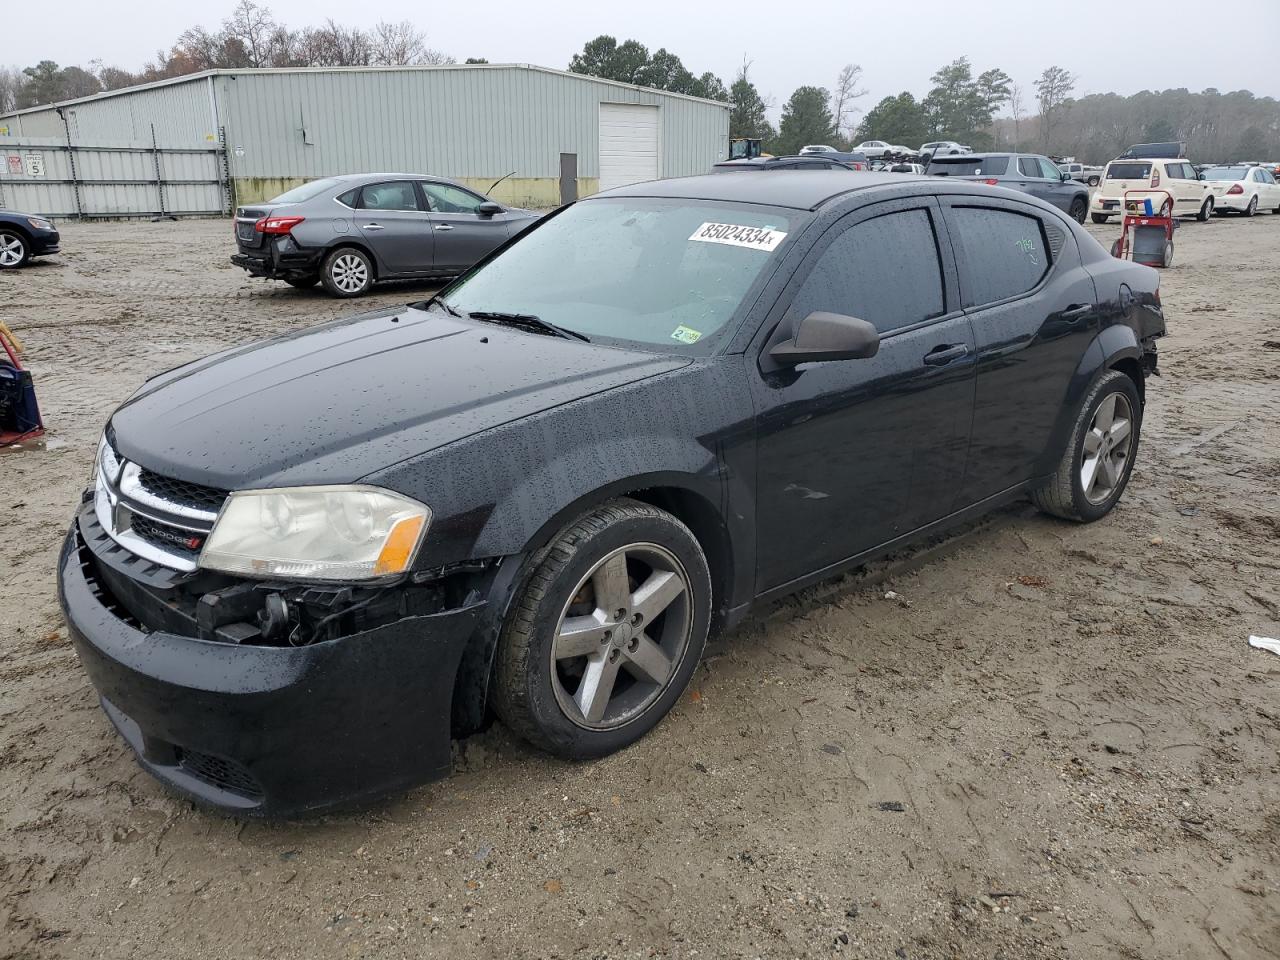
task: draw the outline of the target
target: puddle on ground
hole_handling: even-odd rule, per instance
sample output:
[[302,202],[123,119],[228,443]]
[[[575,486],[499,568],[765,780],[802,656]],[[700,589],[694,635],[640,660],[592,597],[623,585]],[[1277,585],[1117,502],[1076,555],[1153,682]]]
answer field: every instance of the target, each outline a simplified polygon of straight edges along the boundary
[[45,434],[41,436],[6,445],[0,446],[0,454],[28,452],[45,452],[58,450],[69,446],[69,441],[61,438]]

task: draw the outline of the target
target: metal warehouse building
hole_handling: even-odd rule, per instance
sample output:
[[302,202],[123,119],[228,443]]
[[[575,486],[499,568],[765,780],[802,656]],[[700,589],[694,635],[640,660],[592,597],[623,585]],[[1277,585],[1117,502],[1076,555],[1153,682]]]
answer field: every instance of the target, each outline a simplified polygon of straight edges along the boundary
[[388,171],[445,175],[486,193],[494,181],[511,173],[491,194],[499,201],[540,208],[630,182],[706,172],[727,150],[729,104],[529,65],[451,65],[443,66],[213,70],[0,116],[0,205],[54,215],[104,216],[211,213],[270,197],[306,179],[341,173]]

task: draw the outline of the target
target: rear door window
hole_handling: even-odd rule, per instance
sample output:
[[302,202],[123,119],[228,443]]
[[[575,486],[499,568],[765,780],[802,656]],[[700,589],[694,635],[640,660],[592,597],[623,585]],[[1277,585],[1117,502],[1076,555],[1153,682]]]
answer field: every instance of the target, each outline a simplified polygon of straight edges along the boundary
[[849,226],[824,250],[787,311],[794,323],[814,311],[832,312],[868,320],[883,334],[942,315],[944,311],[943,279],[937,242],[929,212],[917,209],[887,214]]
[[393,211],[421,211],[416,191],[411,181],[392,181],[364,186],[361,191],[360,208],[368,210]]
[[1001,208],[970,206],[953,206],[946,212],[957,260],[963,307],[977,307],[1029,293],[1040,283],[1050,268],[1050,258],[1042,224],[1038,217]]
[[1025,177],[1034,178],[1038,179],[1043,177],[1038,160],[1032,157],[1023,157],[1018,160],[1019,171]]

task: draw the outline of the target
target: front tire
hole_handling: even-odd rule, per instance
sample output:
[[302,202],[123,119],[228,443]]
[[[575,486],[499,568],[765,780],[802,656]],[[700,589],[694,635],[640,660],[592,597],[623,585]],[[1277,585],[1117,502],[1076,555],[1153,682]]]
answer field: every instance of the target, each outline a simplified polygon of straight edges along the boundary
[[0,269],[16,269],[25,265],[30,260],[30,247],[25,237],[15,231],[5,230],[0,230]]
[[1207,222],[1213,214],[1214,208],[1214,204],[1212,199],[1206,199],[1197,216],[1197,220],[1201,222]]
[[1092,223],[1101,225],[1105,224],[1109,221],[1110,217],[1104,214],[1094,213],[1091,216]]
[[512,731],[536,746],[568,759],[587,759],[606,755],[633,743],[655,726],[680,698],[702,655],[711,615],[711,580],[704,552],[693,534],[674,516],[648,504],[622,499],[599,506],[573,521],[536,559],[500,635],[493,680],[495,710]]
[[363,251],[352,247],[341,247],[328,254],[322,265],[321,280],[326,290],[334,296],[342,298],[352,298],[361,296],[367,292],[372,285],[374,272],[371,260]]
[[1078,223],[1083,224],[1086,218],[1088,204],[1086,199],[1082,197],[1078,197],[1070,204],[1069,216]]
[[1129,480],[1138,446],[1143,409],[1140,394],[1133,380],[1124,373],[1108,369],[1095,383],[1082,402],[1061,460],[1049,481],[1031,494],[1034,503],[1047,514],[1079,522],[1094,522],[1111,511],[1120,498]]

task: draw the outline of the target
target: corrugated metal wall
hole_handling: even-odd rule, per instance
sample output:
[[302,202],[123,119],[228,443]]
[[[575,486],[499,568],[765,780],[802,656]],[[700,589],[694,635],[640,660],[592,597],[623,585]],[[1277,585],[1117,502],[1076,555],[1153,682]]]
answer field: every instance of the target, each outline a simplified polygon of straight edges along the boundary
[[227,189],[223,179],[222,155],[217,143],[153,149],[149,142],[67,147],[64,137],[0,137],[0,206],[48,216],[113,217],[168,215],[208,215],[228,212]]
[[218,76],[219,112],[227,129],[233,177],[312,177],[346,172],[411,171],[458,177],[500,177],[515,169],[517,177],[558,178],[560,153],[577,153],[580,177],[598,177],[598,114],[600,101],[651,104],[662,108],[660,175],[666,177],[705,172],[727,149],[729,106],[527,67],[484,66],[425,69],[348,70],[240,73]]
[[[263,199],[306,179],[332,174],[383,171],[419,172],[455,177],[482,191],[500,177],[515,172],[494,194],[498,200],[545,207],[559,202],[560,153],[577,154],[579,195],[596,191],[599,177],[599,110],[602,102],[646,104],[659,106],[659,177],[705,173],[727,150],[729,106],[542,68],[514,65],[216,72],[63,105],[76,145],[150,144],[152,123],[160,147],[217,142],[219,124],[226,129],[230,174],[238,201]],[[61,119],[53,108],[0,118],[13,136],[66,138]]]
[[[64,108],[73,143],[100,144],[152,143],[151,124],[155,125],[157,144],[162,147],[217,142],[218,127],[212,96],[212,77],[205,76],[182,82],[134,90],[68,104]],[[63,120],[53,108],[0,118],[0,126],[8,126],[11,136],[66,138]]]

